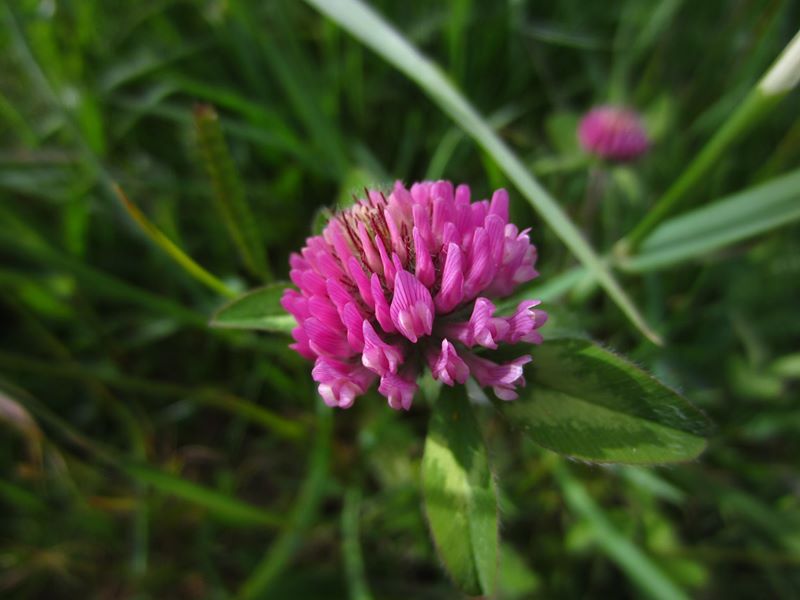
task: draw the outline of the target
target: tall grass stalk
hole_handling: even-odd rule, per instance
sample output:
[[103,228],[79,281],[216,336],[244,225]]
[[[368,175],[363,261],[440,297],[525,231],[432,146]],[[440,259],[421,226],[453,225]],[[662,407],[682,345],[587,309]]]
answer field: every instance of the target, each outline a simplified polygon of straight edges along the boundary
[[657,202],[640,223],[616,246],[616,253],[623,256],[633,253],[652,230],[667,217],[673,214],[687,202],[689,193],[698,185],[730,147],[764,120],[781,100],[796,86],[800,77],[800,30],[789,43],[778,58],[734,112],[703,148],[682,174]]

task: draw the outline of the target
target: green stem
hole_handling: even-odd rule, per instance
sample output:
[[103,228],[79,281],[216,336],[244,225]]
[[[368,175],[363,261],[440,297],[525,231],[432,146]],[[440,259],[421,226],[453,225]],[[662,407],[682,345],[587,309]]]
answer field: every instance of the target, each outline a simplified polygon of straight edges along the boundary
[[645,554],[626,537],[621,534],[608,519],[601,507],[596,504],[582,483],[571,475],[566,465],[562,460],[555,464],[553,473],[561,489],[566,503],[572,512],[584,519],[591,527],[596,543],[608,557],[612,559],[630,578],[636,584],[651,597],[664,600],[677,600],[687,598],[686,594]]
[[774,107],[782,99],[783,95],[767,95],[755,87],[734,113],[716,133],[678,179],[657,202],[646,216],[618,246],[619,253],[628,254],[634,252],[648,234],[667,217],[671,215],[686,202],[688,195],[701,181],[733,143],[758,124]]
[[361,491],[356,487],[351,487],[345,493],[341,519],[343,554],[350,598],[354,600],[371,600],[372,596],[369,591],[365,573],[363,558],[359,537],[359,523],[361,504]]
[[130,216],[150,239],[173,259],[188,274],[214,291],[224,296],[231,298],[237,295],[235,291],[230,288],[196,262],[162,232],[127,196],[118,184],[114,183],[113,187],[120,202]]
[[258,599],[272,597],[268,592],[270,587],[285,569],[300,546],[307,530],[313,522],[324,493],[328,479],[329,466],[332,447],[332,411],[318,400],[316,437],[309,460],[308,473],[290,515],[283,520],[287,527],[269,549],[266,554],[240,589],[237,597],[241,600]]
[[787,45],[779,56],[736,110],[705,146],[679,178],[657,202],[655,206],[631,233],[617,244],[614,252],[620,256],[627,256],[633,253],[649,233],[665,218],[677,210],[687,199],[688,195],[734,143],[761,122],[765,117],[797,84],[800,79],[800,30]]

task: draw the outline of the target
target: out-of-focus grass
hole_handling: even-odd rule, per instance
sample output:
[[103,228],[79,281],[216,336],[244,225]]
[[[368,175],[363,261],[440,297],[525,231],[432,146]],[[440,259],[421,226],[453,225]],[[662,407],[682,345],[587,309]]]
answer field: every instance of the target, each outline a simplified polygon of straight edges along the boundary
[[[506,179],[503,168],[465,137],[413,82],[304,4],[288,0],[109,3],[96,0],[21,0],[0,6],[0,340],[0,441],[0,595],[11,597],[256,597],[457,598],[439,568],[420,512],[419,463],[428,409],[422,399],[410,414],[396,415],[374,394],[348,412],[318,413],[308,364],[285,350],[286,338],[207,328],[208,319],[225,299],[197,281],[136,228],[114,197],[112,183],[118,181],[158,232],[234,291],[259,286],[269,273],[285,279],[288,253],[302,244],[319,209],[359,191],[353,186],[434,175],[470,182],[481,195],[497,184],[511,187],[515,221],[532,228],[555,327],[581,330],[632,355],[703,407],[719,427],[705,455],[694,464],[642,472],[571,465],[529,445],[488,413],[485,422],[502,504],[501,590],[506,598],[631,596],[640,593],[718,597],[792,597],[800,593],[800,507],[797,494],[799,438],[797,350],[800,249],[796,224],[693,254],[670,246],[681,261],[660,270],[616,275],[667,345],[657,350],[641,338],[597,287],[575,270],[575,259]],[[550,3],[468,1],[410,3],[388,0],[372,6],[439,66],[602,254],[635,227],[730,115],[792,35],[800,13],[796,1],[694,2]],[[762,191],[790,180],[800,155],[796,91],[718,161],[686,198],[694,208],[748,189],[749,203],[780,201]],[[579,152],[572,129],[581,110],[610,98],[642,109],[656,140],[652,153],[632,166],[597,165]],[[192,113],[197,104],[214,105],[242,189],[233,193],[241,240],[220,220],[220,197],[208,177]],[[586,211],[587,197],[597,198],[597,212]]]

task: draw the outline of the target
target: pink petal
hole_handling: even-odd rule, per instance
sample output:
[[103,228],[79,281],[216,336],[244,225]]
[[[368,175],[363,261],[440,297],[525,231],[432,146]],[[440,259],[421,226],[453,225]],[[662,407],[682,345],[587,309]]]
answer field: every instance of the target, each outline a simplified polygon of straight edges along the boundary
[[393,322],[389,305],[384,294],[380,280],[377,274],[373,273],[371,280],[371,292],[375,306],[375,314],[379,324],[386,333],[393,333],[397,331]]
[[440,353],[432,352],[429,357],[429,364],[434,378],[452,387],[456,381],[461,384],[466,382],[470,372],[468,366],[458,355],[455,348],[447,339],[443,339]]
[[288,345],[289,347],[295,350],[302,356],[310,360],[314,360],[318,355],[310,348],[308,337],[303,326],[301,325],[292,330],[292,336],[296,343]]
[[540,310],[534,310],[534,307],[540,304],[540,300],[529,300],[521,302],[518,306],[517,310],[513,316],[507,319],[510,329],[505,341],[512,343],[516,343],[521,341],[538,344],[542,342],[542,337],[536,330],[544,324],[547,320],[547,312]]
[[323,296],[327,293],[326,280],[320,275],[312,271],[305,271],[300,276],[300,281],[299,283],[295,281],[296,285],[306,293],[306,295],[316,295]]
[[525,381],[523,374],[523,366],[531,361],[531,357],[527,355],[522,356],[508,363],[499,364],[473,354],[468,354],[464,358],[477,382],[483,387],[491,386],[498,397],[503,400],[512,400],[517,398],[516,387],[524,387]]
[[381,273],[381,268],[382,268],[379,254],[376,250],[363,222],[358,222],[358,237],[363,249],[363,254],[368,265],[371,270],[376,273]]
[[330,328],[315,317],[310,317],[304,321],[303,325],[309,340],[309,345],[312,350],[319,355],[325,355],[334,358],[345,358],[351,356],[354,352],[347,340],[346,335],[343,331]]
[[335,331],[341,330],[342,324],[338,311],[327,296],[318,296],[314,295],[308,300],[309,311],[311,316],[318,320],[328,328]]
[[436,308],[441,313],[447,313],[451,311],[463,301],[463,290],[464,278],[462,270],[462,256],[460,247],[452,242],[447,249],[447,254],[442,275],[442,283],[441,288],[436,297]]
[[435,273],[433,264],[429,250],[423,240],[418,228],[414,226],[413,234],[416,262],[415,273],[418,280],[428,288],[435,282]]
[[308,300],[301,294],[295,290],[289,288],[285,290],[281,299],[281,304],[285,310],[294,316],[297,321],[300,322],[311,315],[308,308]]
[[368,320],[364,320],[362,326],[364,345],[362,357],[362,364],[369,369],[377,374],[382,376],[389,372],[395,373],[403,360],[402,350],[398,347],[387,343],[378,335],[374,328]]
[[396,273],[394,294],[390,310],[391,320],[399,332],[412,342],[417,342],[419,337],[431,334],[434,314],[434,304],[429,290],[414,276],[404,270]]
[[392,263],[380,235],[375,238],[375,243],[378,250],[383,270],[384,280],[390,292],[393,288],[394,277],[396,272],[394,264]]
[[361,366],[334,360],[320,356],[316,361],[312,373],[312,377],[318,384],[318,390],[324,401],[328,406],[344,408],[350,408],[357,396],[363,394],[370,387],[376,376]]
[[509,197],[507,191],[501,188],[495,191],[492,196],[490,207],[490,214],[497,215],[502,219],[504,224],[508,222],[509,216]]
[[468,273],[464,283],[464,294],[466,298],[472,298],[486,286],[487,280],[490,281],[493,274],[491,252],[489,235],[483,227],[474,230],[472,246],[470,252],[470,264]]
[[414,396],[418,388],[418,386],[414,380],[404,378],[397,374],[393,373],[388,373],[381,377],[380,383],[378,391],[388,399],[388,403],[390,407],[396,410],[409,410],[413,401]]
[[365,318],[354,303],[349,303],[344,308],[342,314],[342,321],[347,331],[347,339],[350,346],[358,352],[363,351],[364,345],[364,341],[362,324]]
[[413,208],[413,213],[414,227],[419,230],[419,234],[427,247],[429,252],[433,249],[433,238],[430,220],[429,207],[417,204]]
[[358,288],[360,296],[364,303],[368,308],[373,309],[375,305],[371,290],[370,282],[361,265],[357,259],[353,257],[347,263],[349,273]]
[[391,212],[387,208],[384,211],[384,216],[389,230],[392,247],[392,251],[400,257],[402,263],[405,264],[408,259],[406,245],[396,221]]
[[342,284],[338,279],[328,279],[326,285],[328,296],[341,317],[344,307],[348,304],[356,302],[354,298]]

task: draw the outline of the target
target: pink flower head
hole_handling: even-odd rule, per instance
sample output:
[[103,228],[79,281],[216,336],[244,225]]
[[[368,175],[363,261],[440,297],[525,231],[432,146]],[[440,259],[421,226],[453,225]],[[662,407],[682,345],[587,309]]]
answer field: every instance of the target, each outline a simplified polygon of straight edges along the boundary
[[504,364],[476,354],[484,349],[493,350],[504,344],[542,342],[537,330],[548,318],[535,300],[522,301],[512,315],[499,315],[491,299],[508,295],[519,285],[536,277],[535,264],[537,255],[527,233],[508,222],[508,195],[505,190],[495,191],[491,199],[471,203],[469,186],[427,181],[413,184],[409,190],[398,181],[388,195],[368,189],[366,197],[332,219],[321,234],[307,239],[305,248],[290,257],[290,277],[299,290],[286,289],[281,303],[297,320],[292,347],[300,354],[315,361],[312,375],[326,404],[347,409],[376,382],[391,408],[409,410],[417,389],[417,378],[427,363],[434,378],[447,385],[463,384],[471,374],[481,386],[490,387],[504,400],[516,398],[516,389],[525,385],[522,368],[531,359],[528,354]]
[[635,111],[625,108],[613,106],[600,106],[589,111],[582,119],[578,128],[578,135],[580,143],[585,150],[606,159],[618,161],[626,161],[635,159],[647,151],[649,147],[649,141],[647,133],[640,117]]

